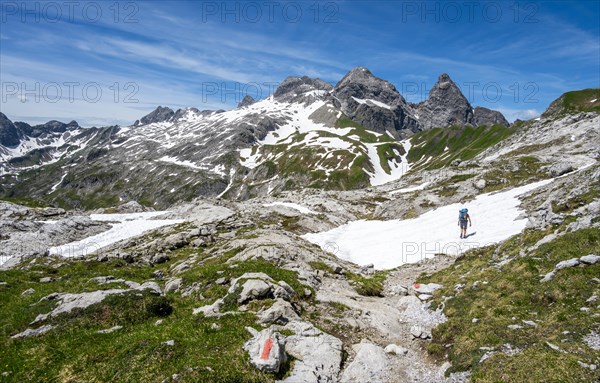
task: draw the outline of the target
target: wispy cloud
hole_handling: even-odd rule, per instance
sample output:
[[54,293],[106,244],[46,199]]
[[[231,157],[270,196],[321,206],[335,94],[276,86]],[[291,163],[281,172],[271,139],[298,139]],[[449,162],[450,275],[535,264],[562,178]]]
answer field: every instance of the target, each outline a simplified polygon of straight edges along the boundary
[[[23,117],[49,116],[90,121],[132,121],[158,104],[172,106],[196,106],[204,109],[233,107],[238,101],[217,92],[206,93],[205,84],[216,83],[220,87],[240,93],[238,83],[276,83],[291,75],[307,75],[336,83],[352,66],[368,66],[375,74],[390,81],[401,91],[410,83],[419,85],[419,93],[406,97],[413,101],[423,99],[441,72],[448,72],[461,87],[474,82],[479,84],[479,93],[473,95],[473,104],[503,109],[509,119],[535,115],[563,92],[573,89],[599,85],[600,49],[598,22],[573,13],[567,16],[551,2],[540,7],[539,24],[498,23],[460,24],[425,22],[418,17],[409,22],[402,21],[402,8],[395,3],[383,2],[369,3],[369,12],[365,12],[364,3],[339,1],[336,23],[314,22],[310,8],[301,23],[288,23],[281,19],[275,23],[221,22],[220,17],[202,21],[200,4],[191,2],[141,2],[133,23],[115,22],[109,9],[100,21],[92,23],[79,17],[74,22],[48,23],[21,23],[16,19],[3,26],[1,36],[0,72],[3,82],[17,82],[32,86],[36,83],[75,81],[80,83],[97,82],[105,92],[104,97],[97,103],[83,103],[85,98],[78,94],[74,103],[21,103],[18,97],[9,97],[2,104],[3,112]],[[116,103],[109,88],[117,82],[121,88],[129,81],[137,86],[137,103],[124,103],[122,88]],[[501,100],[491,101],[482,96],[481,89],[487,83],[497,83],[504,94]],[[529,82],[537,86],[534,103],[524,102]]]

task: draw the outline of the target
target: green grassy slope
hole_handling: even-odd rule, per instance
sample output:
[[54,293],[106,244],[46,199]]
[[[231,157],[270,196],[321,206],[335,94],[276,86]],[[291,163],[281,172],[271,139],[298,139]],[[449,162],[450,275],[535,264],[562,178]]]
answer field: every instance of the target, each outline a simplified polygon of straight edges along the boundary
[[[434,304],[440,306],[445,298],[444,311],[449,320],[435,329],[429,350],[434,356],[442,357],[447,354],[452,362],[452,371],[473,370],[472,382],[572,382],[597,381],[599,372],[579,366],[578,361],[589,364],[598,364],[600,353],[583,344],[582,339],[592,331],[600,331],[598,301],[591,303],[585,301],[593,295],[600,295],[600,264],[558,270],[554,279],[548,282],[540,282],[541,277],[551,271],[558,262],[592,253],[600,254],[600,230],[596,228],[569,233],[532,251],[526,250],[554,228],[546,232],[529,230],[500,245],[471,251],[449,268],[422,279],[445,285],[436,295]],[[521,351],[511,356],[498,352],[482,362],[481,357],[491,348],[499,351],[506,343]],[[505,265],[496,265],[504,257],[515,257]],[[546,342],[560,347],[563,352],[553,350]],[[535,326],[524,324],[522,320],[535,321]],[[515,324],[523,326],[517,330],[507,327]]]

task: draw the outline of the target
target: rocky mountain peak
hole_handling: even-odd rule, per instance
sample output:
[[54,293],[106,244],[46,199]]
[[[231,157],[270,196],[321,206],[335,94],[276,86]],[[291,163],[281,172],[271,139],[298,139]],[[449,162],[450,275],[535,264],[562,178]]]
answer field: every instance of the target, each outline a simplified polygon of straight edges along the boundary
[[248,106],[254,104],[256,101],[252,96],[248,95],[246,95],[239,103],[237,107],[239,108],[242,107]]
[[403,97],[391,83],[376,76],[365,67],[357,67],[348,72],[336,85],[332,93],[334,103],[350,118],[368,129],[382,133],[387,131],[394,135],[401,129],[406,128],[411,129],[416,126],[414,121],[411,117],[412,110]]
[[329,92],[333,87],[332,85],[318,78],[311,78],[307,76],[299,77],[294,77],[290,76],[285,79],[278,87],[274,93],[273,96],[277,101],[292,102],[304,101],[304,97],[308,92],[319,91]]
[[429,96],[427,100],[417,105],[417,112],[419,116],[419,121],[423,129],[428,129],[436,127],[446,127],[452,125],[464,125],[473,123],[473,108],[460,89],[454,82],[447,73],[442,73],[438,78],[438,80],[429,92]]
[[134,126],[143,125],[154,123],[162,122],[170,120],[175,114],[175,113],[171,108],[167,107],[158,106],[155,110],[148,114],[143,117],[139,120],[134,123]]
[[401,102],[405,100],[391,83],[375,76],[371,71],[363,67],[357,67],[348,72],[336,85],[334,89],[334,95],[338,97],[342,95],[364,99],[372,99],[389,104]]
[[446,102],[450,103],[454,101],[458,101],[464,105],[470,104],[458,86],[454,82],[447,73],[443,73],[438,77],[438,80],[435,84],[430,91],[429,95],[429,99],[433,99],[437,101]]
[[14,147],[19,145],[20,141],[20,137],[19,132],[15,125],[9,120],[7,116],[0,112],[0,145],[7,147]]

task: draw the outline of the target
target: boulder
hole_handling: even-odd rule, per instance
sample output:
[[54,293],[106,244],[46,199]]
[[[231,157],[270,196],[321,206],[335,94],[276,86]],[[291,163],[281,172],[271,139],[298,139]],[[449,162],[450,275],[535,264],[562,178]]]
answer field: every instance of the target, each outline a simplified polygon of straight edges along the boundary
[[293,306],[288,302],[282,299],[277,299],[273,305],[269,308],[262,310],[257,313],[258,321],[259,323],[276,324],[284,325],[291,321],[301,320]]
[[555,277],[555,272],[553,271],[548,273],[539,281],[542,282],[547,282],[551,280]]
[[592,265],[597,263],[600,262],[600,256],[594,254],[590,254],[579,258],[579,259],[581,263],[588,265]]
[[260,299],[266,298],[273,294],[272,284],[267,283],[263,280],[257,279],[249,279],[243,284],[241,293],[238,298],[238,303],[245,303],[251,300]]
[[392,294],[401,296],[405,296],[408,294],[408,290],[406,287],[399,285],[395,285],[397,286],[393,286],[391,289]]
[[423,340],[432,338],[431,337],[431,333],[421,326],[416,325],[411,327],[410,332],[411,336],[415,339],[423,339]]
[[434,283],[426,284],[422,284],[416,283],[411,286],[411,290],[415,292],[417,294],[426,294],[431,295],[437,290],[443,287],[442,285]]
[[552,177],[556,177],[572,172],[574,169],[573,165],[567,162],[559,162],[554,164],[547,168],[547,173]]
[[279,372],[281,366],[286,360],[286,355],[284,349],[286,340],[284,336],[270,328],[257,333],[254,329],[246,328],[254,335],[242,348],[249,352],[251,364],[255,366],[259,371],[270,373],[275,373]]
[[166,262],[170,260],[170,257],[167,255],[163,253],[157,253],[150,258],[150,263],[153,264],[161,264]]
[[408,353],[408,349],[402,347],[395,344],[391,344],[387,346],[386,346],[384,350],[386,353],[390,354],[394,354],[400,356],[405,355]]
[[278,284],[280,286],[286,290],[291,296],[295,295],[295,291],[289,284],[284,281],[279,281]]
[[32,288],[30,288],[26,290],[21,293],[21,296],[27,296],[35,293],[36,291]]
[[567,268],[572,267],[578,266],[580,263],[579,259],[575,258],[573,258],[571,259],[559,262],[555,267],[555,270],[559,270]]
[[480,190],[485,189],[485,188],[487,184],[485,180],[486,179],[478,179],[474,181],[473,180],[473,185],[476,189]]
[[368,342],[364,342],[352,347],[358,350],[353,360],[344,371],[340,380],[342,383],[369,382],[383,382],[387,381],[386,376],[388,365],[387,355],[382,347]]
[[137,289],[142,290],[151,290],[151,292],[157,295],[162,295],[162,291],[160,287],[157,282],[153,281],[147,281],[149,282],[145,282]]
[[282,383],[312,382],[316,383],[321,382],[337,382],[341,367],[342,359],[342,341],[331,335],[324,333],[315,327],[310,323],[298,321],[292,321],[285,326],[284,329],[293,331],[294,335],[286,337],[285,352],[296,359],[294,367],[290,374]]
[[100,277],[95,277],[90,279],[90,281],[103,285],[104,284],[125,282],[126,281],[122,279],[118,279],[113,276],[98,276]]
[[36,323],[58,315],[64,313],[68,313],[75,309],[84,309],[92,305],[102,302],[108,296],[125,293],[130,290],[116,289],[110,289],[108,290],[102,290],[90,292],[86,292],[77,294],[65,293],[62,294],[54,293],[42,298],[42,300],[57,300],[58,304],[52,311],[46,314],[39,314],[32,323]]
[[183,281],[182,278],[175,278],[168,280],[165,285],[165,289],[164,290],[165,294],[170,293],[172,293],[178,291],[181,287]]
[[207,317],[219,317],[224,315],[220,313],[220,308],[222,304],[223,306],[224,300],[222,299],[217,299],[214,303],[197,308],[193,310],[193,314],[196,315],[201,313],[202,314]]
[[189,243],[187,238],[185,234],[183,233],[177,233],[169,236],[164,239],[164,242],[167,247],[167,248],[172,249],[171,250],[180,248],[185,246]]

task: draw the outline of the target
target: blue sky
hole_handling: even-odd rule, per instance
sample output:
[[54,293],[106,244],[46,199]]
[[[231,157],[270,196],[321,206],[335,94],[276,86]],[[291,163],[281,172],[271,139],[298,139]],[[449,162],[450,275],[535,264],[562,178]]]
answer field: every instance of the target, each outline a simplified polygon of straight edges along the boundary
[[2,97],[0,108],[10,119],[36,123],[56,119],[65,121],[74,119],[84,126],[118,124],[128,124],[160,105],[175,108],[193,106],[203,109],[231,109],[246,94],[264,98],[288,75],[319,77],[334,84],[349,70],[357,66],[366,66],[376,75],[392,82],[410,102],[422,101],[441,72],[447,72],[474,104],[501,110],[509,120],[537,117],[555,98],[566,91],[600,86],[600,4],[595,1],[534,2],[418,1],[317,1],[195,2],[173,1],[40,2],[2,1],[0,11],[0,69]]

